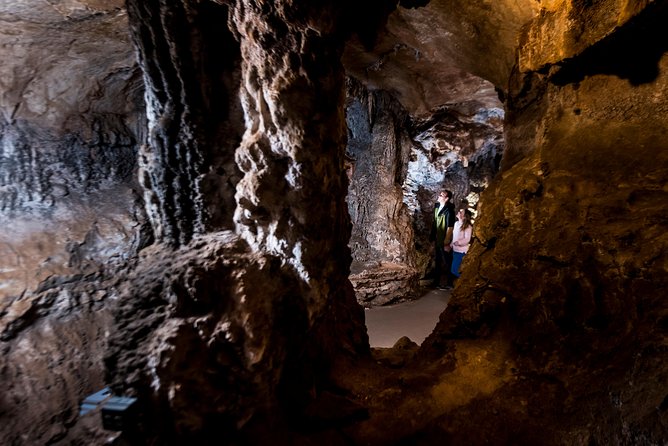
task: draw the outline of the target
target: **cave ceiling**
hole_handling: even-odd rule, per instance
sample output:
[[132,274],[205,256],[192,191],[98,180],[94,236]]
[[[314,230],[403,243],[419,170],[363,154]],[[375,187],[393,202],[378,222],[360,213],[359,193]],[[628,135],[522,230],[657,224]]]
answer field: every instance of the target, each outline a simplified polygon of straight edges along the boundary
[[[561,33],[573,15],[580,13],[578,3],[565,0],[485,0],[474,2],[466,0],[432,0],[428,2],[401,1],[376,33],[364,30],[365,38],[354,34],[345,48],[343,60],[347,72],[372,89],[386,90],[393,94],[412,115],[424,117],[437,106],[475,101],[484,107],[499,107],[498,91],[505,92],[521,37],[527,33],[529,22],[540,16],[548,19],[543,27],[528,32],[540,33],[537,45],[520,56],[520,69],[536,70],[545,65],[579,53],[587,42],[602,38],[641,9],[644,2],[624,2],[612,12],[604,8],[589,8],[596,13],[590,18],[595,25],[584,35],[576,30]],[[115,11],[123,14],[125,2],[121,0],[26,0],[0,3],[0,20],[3,24],[0,39],[3,60],[13,56],[19,60],[27,53],[26,44],[54,46],[53,40],[63,40],[62,48],[67,49],[67,38],[76,38],[71,33],[88,33],[90,57],[99,56],[101,47],[109,48],[115,46],[113,41],[128,44],[125,18],[111,22],[102,33],[85,28],[87,22]],[[28,61],[23,70],[40,72],[37,61]],[[10,87],[15,73],[3,73],[5,87]],[[4,64],[7,69],[16,64]]]
[[470,2],[466,0],[433,0],[423,7],[407,8],[400,6],[389,16],[385,28],[379,31],[373,46],[357,37],[353,37],[346,48],[343,61],[348,73],[374,89],[391,91],[408,111],[417,116],[426,115],[437,106],[475,101],[486,107],[500,106],[495,88],[505,92],[512,67],[522,28],[537,14],[540,2],[533,0],[514,0]]
[[[372,89],[386,90],[392,93],[413,116],[424,116],[440,105],[475,101],[484,107],[499,107],[497,90],[505,91],[512,66],[521,30],[539,11],[555,1],[544,3],[534,0],[514,0],[470,2],[466,0],[432,0],[424,6],[406,7],[401,5],[417,2],[401,2],[372,42],[354,35],[346,47],[343,59],[347,72]],[[7,43],[1,52],[18,52],[23,46],[16,45],[16,39],[36,44],[59,31],[83,30],[86,22],[97,16],[124,9],[124,2],[120,0],[54,0],[44,1],[29,0],[0,4],[0,20],[4,23],[0,38]],[[91,35],[91,57],[103,45],[108,46],[109,37],[122,31],[109,27],[110,36]],[[119,20],[116,25],[125,26],[125,20]],[[127,36],[119,39],[126,43]]]

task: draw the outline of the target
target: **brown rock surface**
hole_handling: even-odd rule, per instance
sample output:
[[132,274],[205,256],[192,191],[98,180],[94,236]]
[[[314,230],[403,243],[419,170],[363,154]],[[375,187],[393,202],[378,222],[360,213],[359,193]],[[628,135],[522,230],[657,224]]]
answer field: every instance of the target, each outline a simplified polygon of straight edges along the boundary
[[0,299],[33,289],[48,276],[95,271],[110,258],[122,259],[128,256],[134,237],[134,200],[130,191],[138,141],[142,134],[143,113],[140,104],[142,89],[129,36],[123,2],[79,1],[55,2],[4,2],[0,9],[0,55],[3,61],[0,71],[0,169],[0,221],[5,229],[0,235]]
[[[525,404],[526,413],[505,411],[505,419],[529,440],[539,428],[558,429],[567,445],[583,442],[647,444],[666,441],[664,403],[668,370],[665,366],[665,323],[666,306],[662,297],[668,281],[665,208],[668,196],[665,189],[666,155],[665,89],[668,81],[665,55],[651,71],[658,76],[646,78],[650,58],[630,71],[608,72],[618,62],[591,66],[582,57],[563,62],[562,68],[545,70],[550,74],[518,73],[513,77],[507,149],[513,158],[483,197],[475,232],[479,241],[468,254],[461,282],[433,335],[426,342],[425,355],[458,346],[457,338],[469,337],[501,340],[521,380],[488,396],[491,406],[505,399]],[[592,42],[589,50],[610,62],[642,36],[665,34],[659,28],[667,13],[665,1],[650,7],[608,38]],[[430,427],[435,432],[446,431],[451,423],[443,418]],[[664,39],[646,41],[648,46],[664,45]],[[530,39],[520,51],[534,48]],[[533,421],[520,428],[530,416]],[[633,79],[649,79],[639,84]]]
[[115,295],[113,283],[109,278],[96,274],[83,277],[63,277],[49,284],[43,284],[43,290],[36,294],[28,294],[10,303],[0,304],[0,394],[0,436],[5,444],[54,444],[65,437],[78,419],[79,405],[85,396],[105,387],[103,357],[112,317],[106,301]]
[[3,2],[0,8],[0,178],[0,311],[0,437],[3,444],[52,444],[64,438],[78,417],[78,406],[85,395],[104,387],[103,355],[111,319],[107,304],[113,293],[107,279],[151,238],[143,221],[142,205],[133,192],[137,147],[144,134],[143,89],[127,27],[127,18],[120,1],[29,1]]
[[408,7],[402,1],[394,13],[389,16],[386,27],[380,32],[373,46],[363,39],[353,40],[347,45],[343,61],[350,74],[371,87],[391,91],[410,113],[420,117],[428,115],[433,109],[444,104],[477,100],[487,107],[495,106],[495,87],[505,91],[510,73],[515,61],[515,52],[522,28],[537,14],[540,2],[532,0],[514,0],[471,2],[467,0],[432,0],[417,8]]

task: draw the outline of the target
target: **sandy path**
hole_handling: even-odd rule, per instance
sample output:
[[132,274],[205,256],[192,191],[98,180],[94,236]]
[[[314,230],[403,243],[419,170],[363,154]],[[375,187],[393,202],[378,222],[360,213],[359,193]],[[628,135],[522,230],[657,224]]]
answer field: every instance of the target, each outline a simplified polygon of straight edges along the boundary
[[371,347],[392,347],[398,339],[404,336],[419,344],[432,332],[439,318],[440,313],[445,309],[450,297],[450,291],[434,290],[429,290],[423,297],[418,300],[385,307],[378,307],[365,310],[366,324]]

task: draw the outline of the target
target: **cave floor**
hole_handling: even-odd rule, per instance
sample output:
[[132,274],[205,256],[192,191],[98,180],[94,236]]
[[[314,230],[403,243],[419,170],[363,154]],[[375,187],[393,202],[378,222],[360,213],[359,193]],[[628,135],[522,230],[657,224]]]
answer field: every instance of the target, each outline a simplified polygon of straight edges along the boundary
[[417,300],[402,303],[390,306],[378,307],[365,310],[365,317],[370,346],[374,348],[390,348],[403,336],[420,345],[433,330],[450,298],[451,290],[425,289],[422,297]]

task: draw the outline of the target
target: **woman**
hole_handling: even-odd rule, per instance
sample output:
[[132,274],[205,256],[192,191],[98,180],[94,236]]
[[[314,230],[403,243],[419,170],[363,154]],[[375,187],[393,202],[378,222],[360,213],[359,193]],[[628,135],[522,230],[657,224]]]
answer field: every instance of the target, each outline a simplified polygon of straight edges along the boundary
[[472,214],[468,209],[460,209],[457,214],[457,221],[454,225],[452,243],[453,259],[451,269],[453,276],[457,278],[460,276],[460,267],[463,257],[467,253],[472,234],[472,222],[471,224]]

